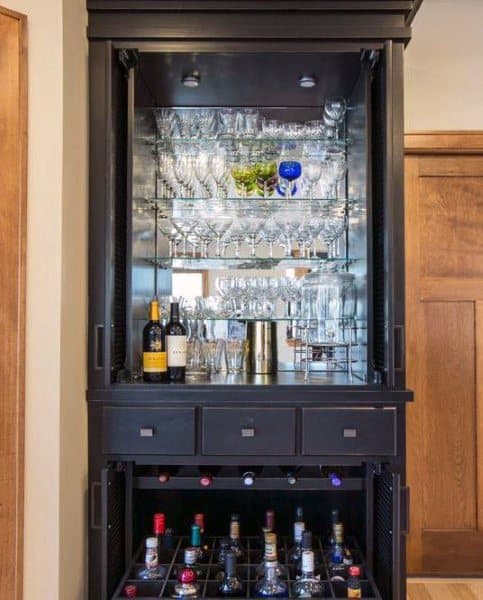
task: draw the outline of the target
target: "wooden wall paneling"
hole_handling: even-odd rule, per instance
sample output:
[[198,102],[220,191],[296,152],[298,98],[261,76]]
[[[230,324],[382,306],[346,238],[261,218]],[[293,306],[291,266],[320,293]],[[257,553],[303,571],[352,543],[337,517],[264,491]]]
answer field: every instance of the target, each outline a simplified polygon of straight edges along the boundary
[[24,432],[25,288],[26,195],[27,127],[26,17],[0,7],[0,163],[2,167],[0,190],[0,328],[2,335],[2,351],[0,355],[0,371],[2,378],[0,389],[0,574],[0,597],[22,599],[23,557],[23,508]]
[[412,491],[411,514],[411,533],[408,539],[408,569],[410,573],[460,574],[483,573],[483,426],[483,134],[471,133],[420,134],[407,136],[405,209],[406,241],[407,377],[409,387],[415,391],[415,403],[408,408],[408,480]]

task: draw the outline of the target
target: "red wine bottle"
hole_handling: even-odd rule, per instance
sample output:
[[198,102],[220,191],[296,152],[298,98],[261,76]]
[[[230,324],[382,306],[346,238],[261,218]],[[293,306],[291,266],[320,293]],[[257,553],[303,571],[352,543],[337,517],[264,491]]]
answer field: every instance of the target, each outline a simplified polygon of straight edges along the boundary
[[179,302],[171,302],[170,319],[166,327],[167,368],[169,382],[184,382],[185,378],[187,353],[187,341],[186,330],[179,317]]
[[143,330],[143,380],[148,383],[160,383],[167,380],[167,367],[164,331],[159,318],[159,304],[157,299],[153,299],[150,304],[150,319],[145,326]]

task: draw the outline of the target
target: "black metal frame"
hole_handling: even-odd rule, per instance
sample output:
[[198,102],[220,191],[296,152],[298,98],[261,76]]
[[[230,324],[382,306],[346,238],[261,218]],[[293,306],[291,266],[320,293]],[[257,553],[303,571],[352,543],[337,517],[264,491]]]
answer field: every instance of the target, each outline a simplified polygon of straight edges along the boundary
[[[405,599],[405,564],[404,533],[407,529],[408,494],[405,485],[405,404],[412,396],[405,389],[404,348],[403,111],[403,50],[410,37],[410,23],[420,3],[416,0],[380,0],[248,1],[86,0],[89,11],[90,129],[89,341],[88,363],[90,524],[89,545],[89,600],[107,600],[109,573],[113,568],[122,571],[132,558],[132,491],[135,485],[150,486],[155,482],[134,480],[132,466],[135,461],[141,464],[229,465],[250,464],[279,465],[280,456],[204,455],[201,440],[205,408],[220,406],[258,410],[292,406],[295,411],[295,452],[282,458],[285,465],[357,465],[363,462],[373,465],[365,484],[375,503],[375,514],[367,514],[368,551],[384,600]],[[369,339],[383,339],[383,364],[375,365],[377,383],[359,386],[279,385],[199,386],[156,386],[112,384],[113,336],[119,335],[119,314],[114,312],[113,299],[119,275],[119,231],[124,221],[116,221],[121,204],[129,205],[127,188],[119,172],[129,168],[127,110],[133,88],[118,57],[118,50],[141,47],[152,52],[279,52],[283,53],[367,50],[373,60],[380,57],[374,71],[373,94],[379,92],[378,113],[370,115],[374,130],[378,126],[371,185],[375,204],[382,212],[383,299],[377,333],[373,326]],[[363,452],[309,456],[302,454],[302,411],[310,407],[339,410],[342,424],[345,409],[395,409],[395,451],[387,455],[368,455]],[[150,407],[192,408],[195,421],[194,454],[187,456],[162,453],[105,453],[104,422],[109,407],[130,407],[140,415]],[[381,548],[390,553],[391,575],[387,574],[387,565],[377,563]],[[237,488],[235,479],[218,484],[226,489]],[[179,482],[180,487],[189,488],[194,482]]]

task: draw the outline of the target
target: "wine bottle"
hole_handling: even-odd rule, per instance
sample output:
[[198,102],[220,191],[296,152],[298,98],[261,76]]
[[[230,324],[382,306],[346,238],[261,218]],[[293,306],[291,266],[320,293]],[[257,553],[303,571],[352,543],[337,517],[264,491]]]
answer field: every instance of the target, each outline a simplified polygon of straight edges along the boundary
[[166,519],[164,513],[155,513],[153,519],[153,532],[158,541],[158,557],[164,547],[164,538],[166,530]]
[[289,560],[292,562],[297,563],[302,555],[302,536],[305,529],[305,524],[303,518],[303,511],[302,507],[297,507],[296,512],[296,519],[294,523],[294,544],[289,553]]
[[198,526],[200,529],[201,551],[200,560],[202,555],[202,557],[206,557],[208,552],[208,546],[206,538],[205,525],[205,513],[196,513],[194,516],[194,524]]
[[243,485],[247,487],[253,486],[257,477],[262,471],[263,467],[257,466],[241,466],[237,468],[242,478]]
[[295,467],[287,466],[289,467],[282,467],[281,469],[285,476],[289,485],[294,485],[297,483],[298,475],[299,468]]
[[242,557],[244,553],[243,548],[240,541],[240,517],[236,514],[231,515],[230,524],[229,534],[230,542],[230,549],[237,559]]
[[150,304],[150,313],[149,320],[146,324],[143,330],[143,380],[148,383],[160,383],[167,380],[167,359],[165,347],[165,336],[164,331],[159,319],[159,304],[157,299],[153,299]]
[[188,547],[184,549],[184,565],[181,567],[176,569],[175,573],[178,578],[185,568],[191,570],[195,573],[197,579],[202,578],[204,574],[205,569],[198,563],[198,547]]
[[179,317],[179,302],[172,302],[170,310],[170,319],[166,327],[167,370],[168,374],[168,380],[171,382],[184,382],[185,378],[187,354],[187,341],[186,330]]
[[171,598],[187,598],[191,599],[200,597],[200,587],[197,581],[197,574],[191,567],[187,566],[182,568],[178,574],[178,581],[174,586],[173,592]]
[[171,478],[171,477],[175,476],[178,470],[178,467],[172,466],[164,466],[160,468],[159,467],[157,474],[158,479],[159,483],[164,484],[168,482]]
[[190,543],[191,547],[196,549],[197,555],[197,560],[200,561],[205,558],[205,553],[202,547],[201,540],[201,529],[199,525],[193,524],[191,527],[191,539]]
[[219,592],[222,596],[237,597],[244,595],[244,588],[242,583],[236,573],[236,556],[232,551],[225,554],[223,578],[218,587]]
[[266,571],[267,561],[271,562],[275,567],[275,571],[278,577],[287,577],[287,570],[283,564],[278,561],[278,554],[277,535],[272,532],[267,532],[265,538],[265,543],[264,560],[258,565],[256,573],[258,578],[262,577]]
[[321,477],[327,478],[332,486],[337,488],[341,486],[343,481],[343,473],[341,468],[323,468],[323,466],[320,470]]

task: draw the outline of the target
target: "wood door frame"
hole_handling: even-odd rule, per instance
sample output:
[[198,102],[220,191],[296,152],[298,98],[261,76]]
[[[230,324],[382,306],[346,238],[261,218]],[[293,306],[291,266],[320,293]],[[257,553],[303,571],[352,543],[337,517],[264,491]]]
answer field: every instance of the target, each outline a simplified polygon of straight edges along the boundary
[[0,161],[4,170],[2,195],[0,199],[1,231],[0,273],[2,277],[0,289],[0,321],[4,346],[0,359],[3,380],[0,392],[0,417],[6,437],[0,443],[0,465],[5,496],[0,496],[0,515],[2,522],[0,529],[0,546],[2,550],[2,564],[0,582],[0,596],[20,600],[23,595],[24,446],[25,396],[25,323],[26,293],[27,153],[27,20],[26,16],[0,6],[0,49],[5,50],[0,66],[0,74],[8,81],[0,90],[0,117],[4,134],[0,140]]
[[[483,358],[482,343],[477,340],[483,340],[483,299],[481,295],[481,280],[444,278],[445,288],[441,289],[439,278],[427,278],[423,284],[415,272],[418,268],[420,248],[417,232],[411,230],[415,218],[414,211],[409,205],[409,199],[419,195],[419,178],[426,175],[427,166],[420,167],[431,161],[429,176],[451,176],[450,162],[465,158],[465,170],[470,175],[483,156],[483,131],[428,131],[424,132],[410,132],[405,135],[406,223],[406,284],[407,323],[412,322],[417,331],[422,331],[423,324],[418,303],[426,301],[472,301],[475,307],[476,429],[476,530],[465,530],[423,531],[422,510],[412,511],[411,532],[408,541],[408,569],[410,573],[429,572],[443,574],[448,565],[439,566],[436,560],[444,555],[454,559],[453,565],[458,562],[458,546],[463,538],[475,555],[475,560],[465,565],[465,575],[472,572],[481,575],[483,568],[480,559],[483,543]],[[417,399],[414,405],[408,408],[408,472],[412,506],[423,506],[423,482],[411,481],[414,464],[421,460],[420,451],[423,446],[422,428],[417,421],[422,415],[422,405],[417,406]],[[422,389],[422,382],[417,379],[422,374],[416,371],[417,378],[409,384]],[[415,340],[409,339],[406,345],[408,354],[413,351]],[[437,557],[435,561],[424,560],[428,553]]]

